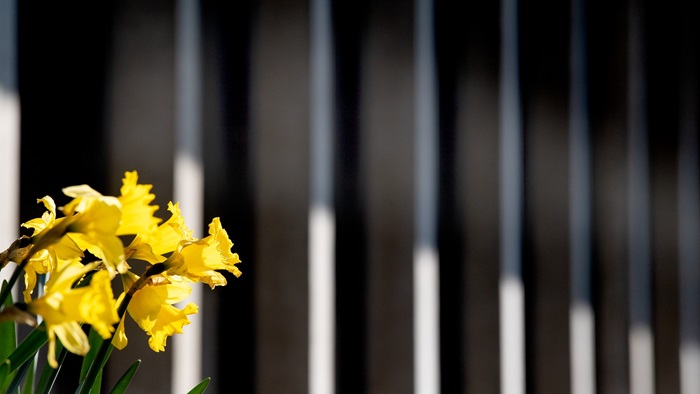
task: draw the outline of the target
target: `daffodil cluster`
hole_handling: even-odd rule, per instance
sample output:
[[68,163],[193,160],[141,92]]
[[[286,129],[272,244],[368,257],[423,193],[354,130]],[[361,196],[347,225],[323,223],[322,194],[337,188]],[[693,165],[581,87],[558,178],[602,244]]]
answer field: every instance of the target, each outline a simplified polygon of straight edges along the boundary
[[[168,203],[169,218],[165,221],[155,216],[158,206],[153,204],[152,184],[138,184],[138,173],[125,172],[119,196],[106,196],[86,185],[66,187],[62,192],[72,200],[59,209],[50,195],[37,200],[46,210],[41,217],[22,223],[30,234],[20,238],[0,255],[0,268],[12,261],[18,264],[16,273],[21,271],[24,276],[23,302],[0,310],[0,322],[10,320],[30,322],[38,315],[45,326],[49,344],[48,359],[50,365],[56,368],[56,338],[70,352],[84,356],[89,349],[89,343],[82,326],[86,324],[120,350],[128,344],[123,322],[127,313],[149,336],[149,345],[155,352],[164,351],[168,337],[181,332],[189,322],[188,316],[197,313],[198,307],[191,302],[181,309],[174,305],[186,300],[194,283],[201,282],[211,287],[226,285],[224,270],[238,277],[242,274],[236,266],[240,261],[238,254],[231,251],[233,244],[218,217],[212,220],[206,237],[198,240],[187,226],[177,203]],[[38,289],[38,274],[50,278],[42,288]],[[120,282],[123,290],[115,299],[114,285]],[[1,306],[8,293],[4,288],[0,300]],[[138,274],[132,266],[141,268]]]

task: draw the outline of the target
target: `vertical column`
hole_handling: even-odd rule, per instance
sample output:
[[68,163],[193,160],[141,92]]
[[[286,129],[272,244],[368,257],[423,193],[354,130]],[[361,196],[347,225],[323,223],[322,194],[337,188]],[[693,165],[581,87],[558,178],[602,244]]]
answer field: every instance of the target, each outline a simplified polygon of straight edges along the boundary
[[[568,325],[571,308],[570,266],[568,262],[570,258],[570,167],[570,143],[567,131],[570,125],[568,101],[570,97],[570,2],[543,0],[521,1],[519,43],[524,140],[525,184],[524,189],[525,199],[523,246],[523,268],[522,277],[525,284],[526,390],[541,393],[565,393],[571,388],[570,373],[570,334]],[[543,25],[541,16],[546,13],[551,21]]]
[[310,75],[311,81],[311,142],[310,179],[311,187],[309,221],[309,391],[312,394],[332,394],[335,390],[335,216],[333,198],[333,144],[335,131],[334,122],[334,50],[330,0],[311,0],[311,71]]
[[310,131],[310,68],[309,5],[307,1],[258,1],[252,39],[251,84],[251,122],[253,157],[255,224],[255,260],[248,264],[255,265],[256,367],[256,391],[262,393],[309,392],[309,277],[309,251]]
[[414,30],[413,8],[400,1],[371,2],[362,56],[361,82],[361,163],[365,178],[367,209],[368,325],[368,392],[375,393],[391,392],[408,393],[414,391],[413,307],[414,295],[413,291],[414,203],[414,151],[414,58],[412,38]]
[[433,0],[416,0],[415,7],[415,104],[415,171],[414,175],[415,201],[415,230],[413,268],[414,304],[413,318],[414,324],[414,392],[422,394],[440,393],[439,318],[440,314],[439,293],[439,257],[437,248],[438,186],[439,143],[437,121],[437,88],[434,7]]
[[[106,131],[106,145],[109,175],[107,183],[117,194],[125,171],[138,170],[140,181],[153,184],[153,189],[159,209],[157,215],[165,219],[169,217],[166,207],[169,200],[177,201],[173,195],[174,159],[175,100],[175,3],[171,2],[151,2],[147,8],[139,0],[115,2],[114,12],[109,15],[113,25],[110,37],[109,53],[105,56],[110,60],[105,83],[107,92],[104,127]],[[123,365],[130,365],[137,357],[149,368],[150,374],[136,374],[130,385],[130,390],[141,392],[169,392],[171,388],[172,361],[174,354],[173,338],[168,339],[165,353],[155,353],[148,347],[147,338],[130,318],[125,321],[129,344],[124,350],[113,352],[108,363],[109,372],[105,374],[106,386],[112,387],[123,372]],[[190,337],[189,326],[185,326],[183,337]],[[188,225],[195,225],[194,218],[186,217]],[[189,205],[181,202],[180,206]]]
[[[465,12],[452,3],[453,9],[438,7],[439,15],[444,16],[447,12],[455,30],[448,39],[455,46],[444,51],[443,40],[438,41],[440,50],[439,67],[446,67],[445,51],[456,58],[456,83],[450,81],[440,85],[440,166],[446,166],[453,154],[455,182],[449,180],[450,167],[441,168],[441,181],[440,210],[444,212],[454,205],[453,211],[443,213],[456,223],[450,233],[441,233],[441,277],[440,288],[444,295],[452,287],[459,289],[459,297],[442,296],[441,339],[443,343],[441,371],[443,385],[457,381],[448,387],[457,387],[468,393],[499,393],[501,375],[499,349],[500,335],[499,284],[502,274],[499,262],[500,246],[500,137],[500,104],[499,78],[501,15],[500,2],[467,2]],[[451,87],[455,89],[455,122],[454,143],[450,144],[448,117],[451,107],[445,96]],[[449,342],[450,330],[457,330],[461,341]],[[456,191],[452,204],[448,202],[450,186]],[[450,302],[458,304],[457,312],[449,313]],[[462,260],[460,269],[455,269],[451,264],[458,259]],[[466,37],[466,42],[454,40],[455,35]],[[443,20],[439,20],[438,27],[450,26]],[[444,79],[449,74],[441,69],[439,76]],[[458,325],[449,320],[458,314]],[[452,362],[447,358],[452,353],[457,362]],[[457,245],[450,248],[449,242]]]
[[630,382],[632,394],[650,394],[654,392],[654,363],[653,338],[651,328],[651,302],[650,285],[651,281],[650,232],[650,212],[649,169],[646,96],[646,80],[643,12],[641,4],[635,0],[629,0],[629,62],[628,71],[629,85],[628,89],[629,99],[628,113],[629,121],[629,158],[628,210],[629,240],[628,244],[630,289],[629,298],[630,320],[629,335]]
[[682,85],[692,83],[692,79],[681,80],[679,63],[692,52],[681,52],[680,37],[681,14],[678,2],[673,8],[667,4],[644,3],[644,13],[645,50],[647,102],[645,106],[648,132],[647,145],[649,161],[648,167],[649,185],[649,236],[650,280],[649,284],[650,304],[650,326],[652,334],[653,378],[654,390],[659,392],[680,393],[680,362],[679,357],[681,319],[680,314],[679,241],[678,180],[680,115],[681,97],[679,93]]
[[501,21],[502,27],[500,91],[501,98],[500,109],[500,170],[501,250],[500,313],[501,392],[505,394],[520,394],[525,392],[524,337],[524,292],[521,268],[522,264],[522,229],[523,181],[523,151],[518,51],[518,0],[502,0]]
[[595,354],[597,391],[603,394],[629,392],[628,300],[627,239],[627,191],[627,153],[627,53],[628,33],[627,28],[628,8],[626,0],[609,3],[588,2],[586,23],[588,48],[588,99],[591,141],[592,197],[592,259],[594,288],[596,344]]
[[680,337],[679,361],[680,365],[680,389],[682,394],[696,393],[700,387],[700,321],[700,165],[698,135],[699,122],[697,104],[700,97],[698,90],[698,53],[697,28],[688,8],[683,8],[680,47],[680,52],[685,54],[681,59],[679,76],[682,83],[680,87],[679,123],[680,131],[678,145],[678,201],[677,206],[678,226]]
[[[6,191],[0,194],[0,225],[0,250],[4,250],[17,238],[19,231],[19,206],[20,184],[19,180],[20,124],[20,114],[17,78],[17,5],[15,0],[0,0],[0,183]],[[0,283],[11,276],[14,264],[9,264],[0,274]]]
[[[178,0],[176,3],[175,18],[175,151],[173,174],[174,200],[179,202],[182,213],[196,238],[204,237],[203,229],[204,221],[203,215],[204,173],[202,154],[201,64],[201,13],[199,0]],[[209,312],[203,302],[203,284],[195,284],[186,302],[192,302],[200,307],[199,314],[191,315],[185,335],[173,337],[173,364],[171,393],[182,393],[194,387],[202,378],[202,337],[203,325],[201,314]]]
[[588,113],[588,76],[587,69],[585,0],[573,0],[571,9],[570,88],[569,104],[570,114],[569,123],[570,145],[570,230],[571,282],[570,331],[570,356],[571,390],[572,394],[592,394],[596,391],[595,368],[595,326],[591,292],[591,199],[591,161]]
[[369,264],[367,260],[367,220],[365,207],[363,173],[362,133],[360,128],[361,68],[362,45],[365,41],[363,34],[367,17],[368,1],[342,2],[334,1],[333,6],[333,28],[335,47],[336,112],[337,116],[334,162],[334,202],[336,222],[335,258],[336,262],[336,297],[335,301],[336,315],[336,389],[339,394],[352,394],[367,391],[368,384],[369,364],[367,340],[369,336],[368,323],[369,310],[367,293]]

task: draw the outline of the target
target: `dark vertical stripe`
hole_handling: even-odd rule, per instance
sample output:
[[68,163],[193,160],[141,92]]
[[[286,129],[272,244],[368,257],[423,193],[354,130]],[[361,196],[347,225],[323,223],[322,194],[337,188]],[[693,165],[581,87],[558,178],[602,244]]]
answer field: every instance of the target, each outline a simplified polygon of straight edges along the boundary
[[259,393],[308,392],[308,257],[309,157],[309,112],[309,16],[308,3],[304,1],[285,2],[259,1],[253,29],[251,56],[251,131],[253,152],[255,211],[255,259],[256,268],[255,285],[257,342],[256,347],[256,388]]

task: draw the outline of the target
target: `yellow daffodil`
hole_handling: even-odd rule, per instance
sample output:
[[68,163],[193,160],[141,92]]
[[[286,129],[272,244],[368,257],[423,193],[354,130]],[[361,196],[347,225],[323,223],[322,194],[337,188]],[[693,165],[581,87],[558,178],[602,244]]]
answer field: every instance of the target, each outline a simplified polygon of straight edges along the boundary
[[211,287],[226,285],[226,278],[217,270],[224,270],[232,273],[238,278],[241,274],[240,270],[234,265],[240,262],[238,254],[230,252],[233,245],[226,231],[222,226],[219,218],[214,218],[209,227],[209,236],[197,241],[181,241],[174,253],[163,263],[167,270],[165,275],[176,275],[194,281],[206,283]]
[[[36,285],[37,274],[46,274],[61,269],[65,266],[73,262],[79,261],[83,254],[81,249],[68,237],[62,237],[59,240],[34,254],[25,267],[25,289],[23,292],[25,302],[31,301],[31,296]],[[53,200],[50,196],[46,196],[38,201],[46,207],[47,211],[39,218],[31,220],[22,224],[22,226],[33,230],[33,235],[38,234],[53,223],[55,219],[56,206]]]
[[171,213],[171,217],[152,232],[148,233],[139,233],[126,249],[129,257],[146,261],[152,264],[165,261],[166,257],[164,255],[174,251],[182,240],[196,240],[192,235],[192,230],[187,227],[182,216],[178,203],[168,202],[168,209]]
[[68,224],[66,230],[71,239],[81,248],[88,251],[102,260],[112,276],[116,275],[115,270],[121,273],[128,269],[124,260],[124,249],[122,241],[116,234],[121,221],[122,205],[116,197],[102,195],[87,185],[78,185],[62,189],[66,195],[75,198],[62,209]]
[[[189,303],[182,310],[172,305],[184,300],[191,292],[191,287],[185,282],[168,282],[161,276],[151,277],[148,284],[134,293],[128,305],[127,310],[132,319],[149,335],[148,343],[152,350],[156,352],[164,351],[167,338],[173,335],[182,333],[184,326],[190,323],[187,316],[198,312],[198,307],[193,303]],[[118,349],[123,349],[128,343],[124,328],[124,319],[122,319],[111,343]],[[139,278],[134,273],[128,272],[122,276],[125,289],[129,289]],[[124,299],[123,293],[119,301]]]
[[122,182],[121,194],[118,198],[122,206],[122,213],[120,226],[117,231],[117,235],[148,233],[154,232],[161,219],[154,217],[154,213],[158,209],[158,205],[149,205],[154,199],[156,195],[149,193],[153,185],[147,184],[138,184],[138,175],[136,171],[126,172]]
[[46,295],[28,304],[28,311],[43,317],[46,327],[49,344],[48,353],[48,362],[53,368],[57,368],[58,364],[55,358],[55,342],[57,337],[68,351],[80,355],[85,355],[89,349],[88,338],[79,324],[84,323],[90,324],[104,339],[108,339],[114,330],[113,326],[119,319],[117,315],[109,275],[107,271],[98,271],[92,277],[89,285],[77,288],[72,288],[73,283],[98,266],[99,262],[83,266],[80,262],[66,266],[63,270],[55,272],[48,282],[46,288]]

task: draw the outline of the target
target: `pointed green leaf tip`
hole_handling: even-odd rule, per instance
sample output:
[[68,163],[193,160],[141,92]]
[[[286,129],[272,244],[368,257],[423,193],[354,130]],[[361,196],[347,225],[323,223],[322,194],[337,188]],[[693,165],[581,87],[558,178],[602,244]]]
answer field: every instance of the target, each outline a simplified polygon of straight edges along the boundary
[[199,394],[204,393],[211,379],[210,377],[207,377],[198,384],[187,393],[188,394]]
[[131,366],[122,376],[109,394],[121,394],[125,393],[127,388],[141,363],[140,359],[134,362]]

